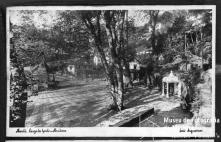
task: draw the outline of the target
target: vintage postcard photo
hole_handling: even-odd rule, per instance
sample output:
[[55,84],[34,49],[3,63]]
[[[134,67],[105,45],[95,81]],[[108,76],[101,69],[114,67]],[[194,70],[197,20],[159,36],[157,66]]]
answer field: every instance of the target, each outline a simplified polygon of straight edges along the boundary
[[215,115],[215,25],[216,7],[211,5],[189,6],[67,6],[37,6],[7,7],[7,84],[8,88],[7,101],[7,136],[18,137],[47,136],[58,137],[62,136],[89,137],[97,136],[102,137],[187,137],[214,137],[216,120]]

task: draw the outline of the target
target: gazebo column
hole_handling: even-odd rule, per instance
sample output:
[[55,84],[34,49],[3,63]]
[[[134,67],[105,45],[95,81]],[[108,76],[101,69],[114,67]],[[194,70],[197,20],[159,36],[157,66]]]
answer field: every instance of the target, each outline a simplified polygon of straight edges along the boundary
[[169,98],[169,84],[170,83],[166,82],[167,84],[166,97]]
[[162,96],[166,95],[164,93],[164,81],[162,84]]
[[174,95],[177,95],[177,83],[174,83]]
[[181,97],[181,82],[179,82],[178,85],[177,89],[178,87],[178,97]]

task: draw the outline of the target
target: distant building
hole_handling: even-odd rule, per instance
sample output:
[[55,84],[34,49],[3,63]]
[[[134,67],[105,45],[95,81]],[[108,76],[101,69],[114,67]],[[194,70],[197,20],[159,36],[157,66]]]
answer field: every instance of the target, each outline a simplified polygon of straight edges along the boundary
[[96,54],[93,59],[94,64],[97,66],[97,65],[102,63],[101,62],[100,56],[99,58]]
[[153,50],[152,47],[148,48],[144,45],[142,45],[136,48],[136,54],[138,55],[151,54]]
[[129,65],[130,70],[140,70],[140,64],[136,61],[132,61],[134,62],[130,62]]
[[48,75],[45,65],[42,63],[32,68],[32,74],[39,82],[43,83],[47,83],[48,81]]
[[[40,88],[44,89],[48,88],[48,74],[45,66],[42,63],[33,67],[30,66],[24,67],[24,72],[26,76],[26,78],[27,76],[29,80],[29,84],[33,84],[35,87],[36,89],[36,87],[42,89]],[[33,77],[33,80],[31,81],[30,77]]]

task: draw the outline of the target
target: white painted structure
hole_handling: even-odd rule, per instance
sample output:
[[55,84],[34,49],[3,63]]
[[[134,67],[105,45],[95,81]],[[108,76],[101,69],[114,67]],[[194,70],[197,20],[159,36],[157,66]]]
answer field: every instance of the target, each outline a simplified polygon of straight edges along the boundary
[[129,63],[129,67],[132,71],[132,69],[139,70],[140,70],[140,64],[138,62],[134,61]]
[[163,78],[162,83],[162,96],[166,96],[168,99],[170,95],[173,95],[177,94],[179,98],[181,95],[181,91],[180,93],[178,85],[180,84],[179,78],[178,80],[178,77],[173,74],[173,71],[171,71],[169,75]]
[[75,75],[76,71],[75,65],[70,65],[67,67],[67,71],[73,75]]
[[101,60],[98,56],[94,56],[93,60],[95,65],[98,66],[96,65],[101,64]]

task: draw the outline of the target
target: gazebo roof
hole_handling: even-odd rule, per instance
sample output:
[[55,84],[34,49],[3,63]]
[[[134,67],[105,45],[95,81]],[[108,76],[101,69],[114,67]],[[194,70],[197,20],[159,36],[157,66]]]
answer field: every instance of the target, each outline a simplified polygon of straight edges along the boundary
[[171,71],[169,75],[163,78],[163,82],[174,83],[179,82],[179,81],[178,77],[173,74],[173,71]]

